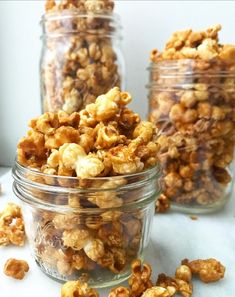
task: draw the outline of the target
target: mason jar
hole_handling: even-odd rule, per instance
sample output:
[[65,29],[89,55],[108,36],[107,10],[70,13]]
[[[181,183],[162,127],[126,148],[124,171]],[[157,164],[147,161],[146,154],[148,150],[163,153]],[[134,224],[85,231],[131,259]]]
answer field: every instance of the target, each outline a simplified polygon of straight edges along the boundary
[[46,174],[22,166],[16,162],[13,171],[14,182],[13,186],[14,192],[23,203],[23,212],[27,235],[35,261],[44,273],[56,280],[61,281],[76,280],[80,278],[84,279],[94,287],[103,287],[117,284],[130,276],[130,263],[137,258],[143,259],[150,237],[150,230],[155,208],[155,201],[160,191],[159,181],[161,172],[159,168],[155,167],[140,173],[123,176],[92,178],[82,180],[74,177],[56,176]]
[[88,104],[94,102],[98,96],[105,93],[116,86],[124,88],[125,70],[124,60],[120,45],[121,37],[121,30],[120,19],[118,15],[113,13],[105,14],[97,13],[92,14],[80,13],[75,10],[64,10],[45,14],[42,18],[41,22],[43,31],[42,38],[43,43],[42,47],[40,67],[42,112],[56,112],[59,110],[63,110],[68,113],[81,110]]
[[212,212],[222,208],[231,196],[233,181],[233,167],[235,136],[235,68],[234,61],[229,64],[217,59],[206,61],[189,59],[189,60],[165,60],[150,64],[150,80],[148,85],[149,95],[149,120],[155,123],[159,131],[158,141],[161,148],[159,154],[160,161],[163,169],[164,181],[163,196],[171,201],[172,208],[186,213],[203,213]]

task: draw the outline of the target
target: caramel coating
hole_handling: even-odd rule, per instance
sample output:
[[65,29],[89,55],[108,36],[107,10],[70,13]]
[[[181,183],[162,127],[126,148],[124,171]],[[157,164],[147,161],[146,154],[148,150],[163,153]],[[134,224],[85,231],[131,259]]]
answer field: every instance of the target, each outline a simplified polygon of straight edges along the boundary
[[168,291],[168,290],[162,287],[157,286],[153,286],[155,287],[152,287],[146,290],[142,295],[144,297],[168,297],[172,296]]
[[140,260],[134,260],[131,266],[132,270],[132,274],[128,281],[132,294],[137,297],[142,295],[148,288],[152,287],[152,283],[150,278],[151,276],[152,270],[150,265],[145,263],[142,265]]
[[202,260],[200,259],[192,261],[190,261],[186,259],[182,261],[182,265],[183,264],[189,267],[193,275],[194,274],[195,274],[199,276],[200,280],[206,283],[213,282],[217,281],[224,277],[225,269],[225,268],[220,262],[215,259],[211,258],[211,259]]
[[[44,22],[44,29],[47,35],[45,44],[48,54],[44,55],[42,61],[41,73],[43,105],[44,111],[56,112],[62,110],[69,114],[82,109],[88,104],[94,102],[96,97],[106,92],[115,85],[120,86],[121,82],[120,71],[116,51],[112,44],[112,38],[107,36],[113,35],[112,13],[114,8],[114,2],[111,0],[64,0],[58,1],[48,0],[45,5],[46,12]],[[62,38],[52,38],[57,34],[61,34]],[[69,14],[69,18],[63,18]],[[71,34],[72,27],[74,34]]]
[[[27,144],[29,135],[21,141],[18,148],[19,162],[27,167],[33,166],[38,172],[45,173],[39,178],[32,177],[34,181],[39,183],[63,188],[57,196],[37,190],[33,190],[33,194],[39,199],[57,204],[63,207],[67,207],[67,211],[52,212],[48,210],[42,211],[36,210],[33,215],[34,222],[37,227],[35,234],[35,249],[37,258],[52,274],[56,272],[64,278],[77,276],[84,272],[92,275],[92,270],[100,270],[101,273],[109,271],[114,274],[121,274],[126,268],[137,256],[142,243],[144,218],[139,214],[140,209],[122,212],[121,206],[143,195],[141,188],[135,189],[134,195],[129,195],[123,188],[134,181],[120,175],[134,174],[153,167],[158,163],[157,154],[159,147],[156,143],[156,128],[151,122],[141,121],[139,116],[126,107],[132,100],[130,93],[121,91],[118,87],[114,87],[105,94],[98,96],[93,103],[86,105],[85,109],[71,114],[61,111],[56,113],[48,112],[30,121],[31,134],[39,133],[43,140],[39,147],[37,139],[34,148],[39,151],[28,155],[28,147],[21,144]],[[141,288],[148,286],[148,280],[141,284]],[[38,160],[41,150],[46,155]],[[143,267],[143,276],[148,266]],[[133,176],[139,182],[139,175]],[[69,188],[69,193],[65,192]]]
[[152,64],[150,75],[150,85],[154,85],[150,89],[149,118],[161,132],[158,141],[160,147],[159,156],[163,170],[164,178],[164,197],[175,204],[190,207],[207,207],[222,204],[223,200],[232,177],[229,171],[229,166],[233,161],[235,141],[234,99],[235,89],[233,69],[235,64],[235,45],[220,44],[218,34],[221,29],[221,25],[215,25],[199,33],[189,29],[173,33],[162,52],[152,50],[150,57]]
[[94,289],[90,288],[86,283],[82,283],[81,281],[69,281],[64,284],[61,289],[61,297],[72,297],[76,296],[87,297],[99,297],[99,296],[98,292]]
[[6,246],[11,244],[19,246],[23,246],[25,241],[25,234],[24,223],[21,211],[21,208],[17,205],[13,203],[8,203],[0,214],[0,246]]
[[19,260],[11,258],[9,259],[8,259],[4,266],[4,271],[5,275],[9,276],[16,279],[21,280],[25,277],[25,272],[26,274],[29,270],[29,267],[27,262],[23,260]]

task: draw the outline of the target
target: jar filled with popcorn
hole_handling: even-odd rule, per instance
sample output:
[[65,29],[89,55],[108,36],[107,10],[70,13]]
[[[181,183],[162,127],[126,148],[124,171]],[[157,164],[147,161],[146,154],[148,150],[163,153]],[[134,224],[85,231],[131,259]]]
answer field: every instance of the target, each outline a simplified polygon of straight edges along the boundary
[[121,28],[119,15],[113,13],[114,3],[112,0],[86,0],[82,1],[78,0],[74,1],[69,0],[56,2],[49,0],[46,3],[46,12],[41,21],[43,30],[42,39],[43,44],[41,56],[40,70],[41,76],[41,90],[42,112],[50,111],[54,112],[62,110],[68,113],[81,110],[88,104],[94,102],[97,96],[107,92],[111,87],[124,85],[124,72],[125,68],[124,61],[120,45],[121,37]]
[[122,281],[130,275],[130,264],[134,259],[143,257],[150,238],[151,225],[155,208],[155,203],[161,189],[160,184],[161,172],[157,155],[158,148],[156,128],[153,123],[141,120],[139,116],[126,106],[131,100],[131,95],[115,87],[105,94],[98,97],[95,102],[87,105],[85,109],[71,114],[61,111],[55,113],[47,112],[29,122],[30,130],[18,143],[17,158],[13,171],[14,181],[13,189],[15,193],[23,203],[23,213],[26,224],[26,230],[35,260],[43,271],[51,277],[61,281],[70,280],[86,279],[92,286],[99,287],[109,286]]
[[158,142],[161,148],[159,155],[164,175],[164,187],[161,199],[170,200],[173,209],[189,213],[202,213],[211,212],[222,208],[231,195],[233,183],[233,163],[235,140],[235,46],[218,44],[218,31],[222,28],[218,25],[201,32],[195,32],[188,30],[174,33],[161,54],[156,50],[151,52],[150,79],[148,87],[149,91],[149,118],[159,129],[159,135]]

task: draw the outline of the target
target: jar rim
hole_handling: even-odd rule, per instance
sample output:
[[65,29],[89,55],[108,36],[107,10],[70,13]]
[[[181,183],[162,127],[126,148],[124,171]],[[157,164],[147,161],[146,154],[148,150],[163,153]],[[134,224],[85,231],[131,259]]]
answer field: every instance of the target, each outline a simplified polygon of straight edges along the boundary
[[[183,68],[180,72],[182,66],[193,66],[197,63],[201,62],[205,63],[207,62],[212,63],[218,61],[223,62],[223,61],[216,58],[215,58],[208,61],[207,61],[200,59],[185,59],[163,60],[155,62],[150,62],[150,64],[146,69],[149,71],[157,72],[158,71],[172,71],[176,70],[178,72],[176,73],[184,74],[184,76],[188,74],[194,75],[197,74],[209,74],[217,76],[226,75],[230,74],[234,76],[235,76],[235,67],[229,70],[224,70],[222,69],[215,72],[208,71],[208,69],[203,70],[203,69],[195,71],[194,69],[190,69],[190,67],[187,71]],[[224,65],[228,65],[225,63],[224,61]],[[174,75],[174,72],[170,73]]]
[[[24,194],[22,198],[22,189],[29,187],[33,189],[42,191],[46,193],[61,194],[72,194],[93,193],[113,191],[129,191],[141,186],[143,187],[154,180],[160,179],[161,175],[161,168],[159,163],[155,166],[144,171],[133,174],[107,177],[97,177],[85,179],[87,181],[113,181],[115,182],[123,180],[124,178],[131,181],[131,179],[137,179],[137,181],[111,188],[97,188],[91,187],[87,188],[77,187],[66,187],[61,185],[65,180],[77,182],[80,180],[76,177],[59,176],[46,174],[23,166],[16,160],[12,171],[12,175],[14,180],[13,187],[14,192],[20,199],[29,204],[33,204],[39,205],[43,208],[58,208],[65,211],[71,210],[77,211],[92,212],[96,211],[98,212],[108,210],[116,210],[125,208],[138,207],[138,204],[145,204],[149,201],[153,200],[153,197],[148,195],[142,199],[121,206],[110,208],[81,208],[64,205],[57,205],[53,203],[46,202],[31,195],[27,190],[23,190]],[[61,181],[62,183],[58,185],[52,185],[44,183],[40,183],[25,177],[28,173],[35,177],[54,178]],[[161,191],[161,187],[157,188],[157,186],[154,194],[158,195]]]
[[55,20],[57,19],[73,17],[75,16],[80,17],[87,17],[109,19],[117,21],[120,21],[120,15],[114,12],[100,13],[97,12],[95,13],[84,12],[73,9],[65,9],[61,14],[61,11],[49,12],[43,14],[40,22],[43,22],[50,18]]
[[[41,18],[40,24],[43,28],[43,32],[40,39],[44,39],[48,37],[55,38],[61,37],[65,35],[73,34],[84,33],[92,35],[97,35],[102,37],[104,36],[110,38],[122,39],[121,30],[122,32],[121,19],[119,14],[113,12],[111,13],[85,13],[70,9],[67,9],[62,12],[52,12],[43,14]],[[86,29],[82,28],[81,30],[75,29],[69,29],[64,31],[58,32],[59,31],[53,32],[47,32],[46,27],[46,22],[60,21],[72,19],[76,19],[74,18],[79,18],[83,19],[94,18],[92,19],[98,18],[104,20],[109,20],[111,25],[110,30],[106,30],[105,32],[97,32],[97,29],[86,28]]]

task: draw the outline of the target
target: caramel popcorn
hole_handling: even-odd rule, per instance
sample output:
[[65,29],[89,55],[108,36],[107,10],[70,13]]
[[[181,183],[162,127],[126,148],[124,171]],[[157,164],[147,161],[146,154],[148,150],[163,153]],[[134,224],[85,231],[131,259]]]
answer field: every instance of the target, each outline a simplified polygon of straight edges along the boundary
[[183,206],[189,210],[193,206],[203,209],[213,210],[213,206],[219,208],[225,201],[225,197],[232,178],[228,168],[233,160],[235,142],[234,131],[234,105],[233,101],[235,90],[234,82],[235,46],[220,44],[218,34],[221,29],[221,25],[215,25],[203,31],[195,32],[190,29],[173,33],[162,52],[153,49],[150,58],[152,62],[150,77],[150,89],[149,120],[154,123],[161,133],[157,141],[160,146],[159,157],[163,169],[164,179],[164,192],[156,207],[160,209],[160,203],[167,199],[177,205]]
[[[113,43],[114,34],[119,27],[116,19],[113,15],[114,3],[112,0],[86,0],[82,1],[78,0],[68,1],[70,0],[53,1],[47,0],[45,6],[46,13],[43,17],[43,30],[46,37],[45,41],[46,53],[42,56],[41,73],[42,91],[43,107],[44,111],[50,111],[54,112],[62,110],[69,114],[82,109],[87,105],[95,101],[96,97],[106,92],[115,85],[121,86],[121,78],[119,62],[119,57]],[[61,38],[54,38],[59,34]]]
[[116,287],[118,288],[113,288],[109,294],[108,297],[130,297],[130,290],[128,288],[124,287]]
[[144,263],[142,268],[141,262],[140,260],[136,260],[132,263],[131,268],[132,266],[132,274],[128,281],[132,294],[137,297],[142,295],[148,288],[152,287],[152,283],[150,278],[151,276],[152,270],[150,266],[150,265]]
[[[159,274],[155,286],[153,284],[150,278],[151,276],[151,266],[147,264],[143,263],[143,271],[141,268],[141,260],[135,260],[132,264],[132,274],[128,281],[130,288],[122,287],[118,287],[111,290],[109,297],[117,297],[122,296],[126,297],[133,296],[161,297],[169,297],[173,296],[178,295],[185,297],[191,297],[193,292],[193,286],[191,282],[192,278],[192,273],[198,273],[201,268],[203,260],[196,260],[190,262],[186,259],[182,261],[184,263],[176,269],[175,277],[169,277],[163,273]],[[204,263],[210,263],[212,264],[209,270],[215,268],[215,262],[220,263],[213,259],[204,260]],[[192,264],[193,269],[191,271],[190,265]]]
[[156,212],[163,213],[169,210],[170,206],[170,202],[168,197],[166,195],[162,194],[161,194],[159,198],[157,199],[156,204]]
[[214,282],[219,280],[224,277],[225,269],[225,267],[218,261],[214,259],[200,260],[202,259],[191,261],[190,261],[186,259],[182,261],[183,264],[189,267],[192,273],[198,275],[201,281],[206,282],[204,283]]
[[[49,112],[42,115],[35,119],[31,120],[30,125],[31,129],[26,137],[21,139],[18,145],[18,161],[23,165],[36,168],[41,171],[48,174],[70,176],[76,176],[83,179],[92,177],[129,174],[138,172],[155,165],[158,161],[156,157],[159,147],[156,143],[156,129],[153,124],[149,122],[141,121],[138,116],[128,109],[126,109],[126,105],[131,102],[131,96],[129,93],[120,91],[119,87],[115,87],[105,94],[98,96],[95,102],[87,105],[83,111],[69,115],[62,111],[55,113]],[[119,120],[124,113],[126,118],[119,122]],[[128,121],[128,116],[130,116],[130,124]],[[126,128],[125,123],[129,123]]]
[[90,238],[90,235],[88,231],[84,229],[75,229],[71,230],[66,230],[63,232],[63,236],[62,238],[65,246],[73,248],[75,250],[79,250],[85,247]]
[[10,244],[16,245],[19,246],[24,246],[25,236],[24,223],[20,207],[17,205],[13,203],[8,203],[0,214],[0,246],[6,246]]
[[87,297],[99,297],[99,296],[98,292],[94,289],[90,288],[86,283],[82,283],[81,281],[69,281],[64,284],[61,289],[61,297],[72,297],[76,296]]
[[25,272],[26,274],[29,270],[29,267],[27,262],[23,260],[19,260],[11,258],[9,259],[8,259],[4,266],[4,273],[8,276],[12,277],[16,279],[21,280],[25,277]]
[[[33,222],[36,226],[35,237],[35,256],[38,262],[54,276],[61,279],[78,279],[83,273],[87,273],[88,278],[98,278],[97,271],[105,275],[110,274],[110,278],[117,274],[126,273],[128,265],[138,256],[139,251],[146,243],[142,242],[145,229],[147,211],[142,216],[140,207],[125,209],[125,205],[131,206],[145,196],[145,172],[152,172],[149,193],[153,190],[152,200],[155,196],[156,186],[154,176],[156,166],[158,162],[157,154],[159,147],[156,143],[157,132],[155,127],[151,122],[141,121],[140,117],[126,107],[131,101],[131,95],[127,92],[123,92],[116,86],[103,95],[99,95],[93,103],[86,105],[85,109],[71,114],[61,111],[56,113],[48,112],[30,121],[31,134],[20,141],[18,149],[19,163],[24,166],[35,169],[26,176],[31,181],[42,185],[42,189],[32,189],[32,195],[44,203],[58,205],[58,211],[46,209],[42,211],[36,210],[33,214]],[[131,286],[137,291],[138,297],[150,284],[149,279],[151,272],[147,264],[142,267],[139,262],[139,272],[136,266]],[[28,154],[28,138],[35,133],[39,133],[43,143],[38,147],[38,139],[32,146],[35,150],[35,154]],[[42,158],[38,158],[42,150],[44,154]],[[135,181],[138,186],[133,188]]]

